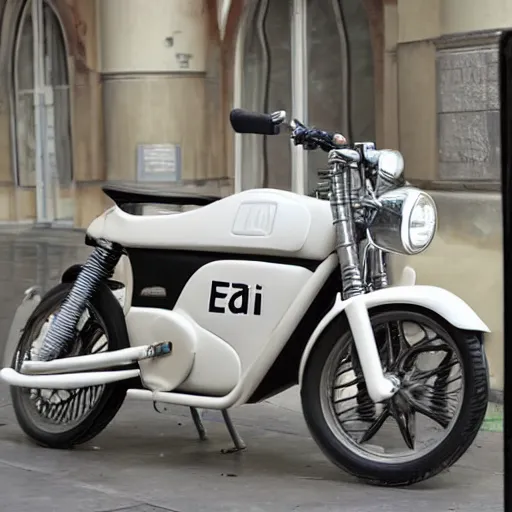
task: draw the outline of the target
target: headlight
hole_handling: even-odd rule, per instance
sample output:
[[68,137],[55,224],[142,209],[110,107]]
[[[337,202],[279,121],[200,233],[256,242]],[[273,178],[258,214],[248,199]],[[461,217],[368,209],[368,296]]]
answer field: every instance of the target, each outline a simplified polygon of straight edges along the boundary
[[386,252],[411,255],[417,254],[425,250],[433,240],[437,226],[437,213],[435,203],[431,196],[416,188],[410,187],[404,187],[382,194],[378,199],[382,205],[368,229],[368,237],[375,246]]

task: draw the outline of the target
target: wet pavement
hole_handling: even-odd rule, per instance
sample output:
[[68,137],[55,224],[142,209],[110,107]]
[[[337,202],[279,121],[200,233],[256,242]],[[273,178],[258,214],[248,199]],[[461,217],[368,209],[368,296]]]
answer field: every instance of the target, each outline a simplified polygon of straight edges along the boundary
[[[263,404],[233,410],[233,418],[249,447],[244,453],[221,455],[221,449],[230,447],[230,440],[219,413],[207,411],[204,418],[209,437],[207,441],[199,441],[186,408],[172,407],[160,413],[155,412],[151,404],[128,400],[112,424],[93,441],[73,451],[52,451],[33,446],[22,434],[15,422],[6,385],[0,384],[0,510],[19,512],[105,512],[110,511],[141,512],[173,511],[186,512],[215,511],[380,511],[392,510],[398,512],[503,510],[503,476],[502,434],[498,432],[481,432],[472,448],[451,470],[431,480],[407,489],[382,489],[361,484],[338,470],[323,456],[309,436],[300,411],[296,388]],[[0,228],[0,351],[7,334],[11,320],[26,288],[36,283],[46,290],[57,283],[62,272],[68,265],[84,260],[90,250],[83,245],[84,233],[58,230],[26,230]]]

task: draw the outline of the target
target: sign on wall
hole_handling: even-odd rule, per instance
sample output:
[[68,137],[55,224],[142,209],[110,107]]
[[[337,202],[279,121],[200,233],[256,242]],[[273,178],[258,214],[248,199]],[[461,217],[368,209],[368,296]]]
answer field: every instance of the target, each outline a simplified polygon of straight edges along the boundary
[[153,181],[164,181],[175,182],[181,180],[181,146],[174,144],[139,144],[137,147],[137,179],[142,182]]

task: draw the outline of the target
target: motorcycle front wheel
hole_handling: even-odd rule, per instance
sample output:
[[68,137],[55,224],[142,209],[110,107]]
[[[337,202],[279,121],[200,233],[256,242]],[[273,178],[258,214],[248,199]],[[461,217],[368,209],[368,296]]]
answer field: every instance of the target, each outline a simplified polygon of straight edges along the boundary
[[318,340],[307,362],[302,380],[301,397],[304,416],[312,436],[327,457],[339,467],[351,474],[372,484],[387,486],[405,486],[430,478],[453,465],[469,448],[477,434],[486,414],[489,390],[487,363],[483,346],[478,334],[457,329],[433,313],[426,310],[393,306],[373,310],[370,315],[384,371],[398,376],[401,381],[400,391],[388,401],[374,405],[367,392],[351,333],[345,316],[341,315],[330,324]]
[[[123,403],[127,392],[126,382],[117,382],[112,384],[69,390],[45,389],[35,389],[11,387],[12,404],[19,425],[26,435],[37,444],[50,448],[67,449],[90,440],[99,434],[112,420]],[[87,303],[86,309],[78,325],[75,338],[69,342],[66,353],[60,357],[80,356],[126,348],[126,338],[123,334],[124,318],[116,299],[105,286],[97,291],[92,300]],[[41,301],[27,322],[13,357],[12,367],[18,371],[25,360],[34,359],[35,353],[39,350],[51,317],[57,313],[70,291],[72,284],[62,283],[50,290]]]

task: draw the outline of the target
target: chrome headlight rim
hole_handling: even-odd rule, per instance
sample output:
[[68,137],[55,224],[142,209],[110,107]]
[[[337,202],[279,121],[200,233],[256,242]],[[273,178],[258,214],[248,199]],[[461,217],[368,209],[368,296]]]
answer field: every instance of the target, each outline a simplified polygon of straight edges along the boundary
[[[405,200],[402,212],[402,219],[401,234],[404,247],[409,255],[414,255],[425,251],[430,246],[434,239],[437,232],[438,222],[437,210],[435,202],[431,195],[418,188],[410,187],[403,187],[408,189],[414,193],[414,197],[412,194],[407,196]],[[422,199],[426,199],[429,206],[433,209],[434,219],[434,227],[431,235],[427,243],[421,246],[415,247],[411,240],[411,229],[410,225],[412,216],[414,210]]]
[[[383,206],[376,214],[372,222],[367,228],[367,236],[370,243],[377,248],[387,253],[411,256],[424,252],[430,245],[434,239],[437,232],[438,223],[437,210],[434,200],[431,195],[418,188],[407,185],[385,192],[377,198]],[[427,241],[423,244],[417,246],[413,242],[410,228],[414,210],[423,199],[432,209],[433,221],[433,228]]]

